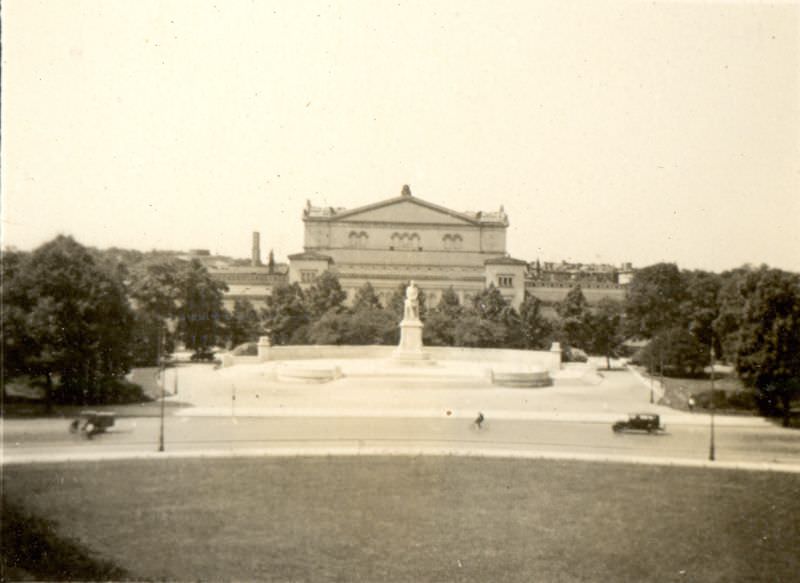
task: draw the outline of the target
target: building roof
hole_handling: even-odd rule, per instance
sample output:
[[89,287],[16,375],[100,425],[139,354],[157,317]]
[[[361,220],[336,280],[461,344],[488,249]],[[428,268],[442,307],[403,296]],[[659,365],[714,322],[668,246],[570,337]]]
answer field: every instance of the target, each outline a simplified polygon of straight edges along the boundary
[[470,211],[459,212],[424,200],[413,196],[406,184],[400,196],[394,197],[351,209],[340,207],[314,207],[308,200],[303,215],[304,220],[335,221],[343,219],[366,212],[401,203],[411,203],[464,221],[476,225],[489,225],[508,226],[508,218],[501,205],[498,212]]
[[312,260],[333,262],[333,258],[327,255],[311,251],[303,252],[294,254],[287,256],[291,260]]
[[497,257],[488,259],[484,262],[484,265],[518,265],[527,266],[528,264],[526,261],[518,259],[513,258],[509,256],[501,256]]
[[[235,266],[227,265],[225,266],[208,269],[210,273],[219,275],[232,274],[257,274],[259,275],[270,274],[269,265],[254,266],[250,265],[246,266]],[[288,273],[289,267],[287,264],[281,263],[275,263],[272,275],[283,275]]]

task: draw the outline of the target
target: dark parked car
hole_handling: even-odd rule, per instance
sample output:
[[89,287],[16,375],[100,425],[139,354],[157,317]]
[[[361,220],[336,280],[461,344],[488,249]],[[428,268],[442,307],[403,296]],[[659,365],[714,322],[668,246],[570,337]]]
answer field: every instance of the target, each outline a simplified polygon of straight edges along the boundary
[[661,425],[659,415],[648,413],[630,413],[626,421],[618,421],[613,424],[612,428],[615,433],[632,430],[637,431],[645,431],[649,433],[653,433],[659,431],[663,431],[667,428]]
[[196,352],[191,355],[190,360],[194,362],[213,362],[215,359],[215,354],[211,351],[202,350]]
[[70,432],[74,433],[81,432],[89,439],[100,433],[104,433],[115,424],[115,414],[112,412],[80,411],[80,417],[74,420],[70,425]]

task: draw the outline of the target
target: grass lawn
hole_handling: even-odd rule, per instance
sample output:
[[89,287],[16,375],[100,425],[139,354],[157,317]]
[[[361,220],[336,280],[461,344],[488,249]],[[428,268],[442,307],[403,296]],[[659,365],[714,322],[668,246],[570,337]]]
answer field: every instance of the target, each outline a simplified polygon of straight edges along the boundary
[[[55,532],[137,580],[408,581],[797,581],[800,576],[800,475],[572,462],[455,458],[334,458],[336,457],[137,461],[4,467],[3,488],[6,505],[47,519]],[[14,560],[5,541],[6,562]]]
[[[676,409],[689,410],[688,399],[692,395],[698,402],[694,410],[703,410],[703,404],[709,404],[710,398],[711,382],[709,378],[694,378],[664,377],[665,396],[660,403]],[[744,404],[736,405],[736,400],[729,402],[730,397],[748,392],[736,375],[717,375],[714,382],[715,396],[714,400],[717,410],[729,414],[758,415],[753,401],[752,408],[746,408]],[[657,374],[655,378],[661,380]]]
[[[132,374],[133,382],[142,388],[143,399],[130,402],[102,405],[95,404],[79,405],[53,403],[51,410],[47,411],[43,390],[25,377],[20,377],[14,380],[13,390],[6,392],[2,403],[2,417],[7,418],[39,418],[48,417],[69,418],[77,416],[83,410],[113,411],[120,417],[128,416],[145,417],[159,416],[161,412],[161,389],[156,379],[158,369],[154,367],[135,368]],[[166,404],[167,415],[188,405],[174,400],[169,400]],[[172,390],[172,385],[167,386],[168,392]]]

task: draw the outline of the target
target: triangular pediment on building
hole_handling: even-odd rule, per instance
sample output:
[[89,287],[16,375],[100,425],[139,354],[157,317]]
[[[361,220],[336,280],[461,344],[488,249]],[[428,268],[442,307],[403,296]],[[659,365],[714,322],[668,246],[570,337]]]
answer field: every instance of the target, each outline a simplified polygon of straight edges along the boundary
[[374,222],[448,224],[461,225],[477,225],[481,223],[469,216],[423,200],[406,196],[402,196],[349,210],[340,211],[327,218],[331,221],[356,222]]

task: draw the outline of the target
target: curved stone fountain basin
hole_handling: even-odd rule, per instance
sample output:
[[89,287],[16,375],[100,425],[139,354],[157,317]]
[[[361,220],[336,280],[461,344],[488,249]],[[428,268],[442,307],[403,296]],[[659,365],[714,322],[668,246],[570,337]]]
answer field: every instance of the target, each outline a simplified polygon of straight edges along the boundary
[[553,382],[548,371],[541,367],[533,365],[525,366],[518,366],[500,365],[492,368],[490,378],[493,385],[507,387],[532,388],[545,387],[552,386]]
[[472,385],[476,383],[489,387],[490,372],[486,362],[448,361],[429,362],[425,367],[414,367],[390,358],[385,359],[317,359],[282,361],[266,364],[265,377],[284,382],[324,383],[342,379],[361,379],[373,381],[384,381],[412,386],[416,384],[427,387],[450,385],[459,381]]
[[329,382],[342,377],[342,372],[340,367],[336,364],[324,361],[288,361],[279,363],[275,367],[275,374],[276,380],[287,382],[322,383]]
[[390,358],[381,360],[369,359],[330,360],[326,359],[296,360],[275,362],[270,367],[274,373],[274,379],[278,381],[308,383],[324,383],[342,379],[360,379],[398,383],[409,386],[417,385],[431,387],[457,384],[506,387],[531,388],[552,386],[553,380],[547,370],[540,366],[487,361],[463,361],[455,360],[431,362],[425,367],[410,367],[403,363]]

